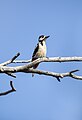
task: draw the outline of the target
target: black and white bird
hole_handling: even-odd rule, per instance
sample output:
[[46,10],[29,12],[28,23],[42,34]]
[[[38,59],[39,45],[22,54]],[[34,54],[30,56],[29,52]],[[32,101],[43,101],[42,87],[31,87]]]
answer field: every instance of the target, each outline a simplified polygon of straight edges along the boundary
[[[46,47],[46,39],[50,37],[50,36],[41,35],[40,37],[39,35],[38,42],[38,43],[33,53],[32,57],[32,61],[33,61],[39,58],[46,57],[47,48]],[[37,68],[39,64],[37,64],[33,66],[33,69],[36,69]],[[35,74],[32,74],[32,78],[34,75]]]

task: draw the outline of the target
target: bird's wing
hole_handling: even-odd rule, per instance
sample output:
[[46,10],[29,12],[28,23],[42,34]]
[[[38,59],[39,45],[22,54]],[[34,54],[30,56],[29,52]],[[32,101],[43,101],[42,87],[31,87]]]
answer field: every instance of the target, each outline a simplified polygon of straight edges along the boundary
[[39,47],[39,43],[38,42],[37,46],[36,46],[32,56],[32,61],[38,58],[36,58],[36,54],[37,52]]

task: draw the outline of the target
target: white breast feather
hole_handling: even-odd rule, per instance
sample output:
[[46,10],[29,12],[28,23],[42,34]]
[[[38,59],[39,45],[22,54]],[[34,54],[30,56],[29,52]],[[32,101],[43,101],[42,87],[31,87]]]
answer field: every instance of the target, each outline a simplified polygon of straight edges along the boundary
[[42,46],[40,42],[39,45],[39,49],[37,53],[37,56],[40,57],[46,57],[46,45],[44,41],[43,40],[43,44]]

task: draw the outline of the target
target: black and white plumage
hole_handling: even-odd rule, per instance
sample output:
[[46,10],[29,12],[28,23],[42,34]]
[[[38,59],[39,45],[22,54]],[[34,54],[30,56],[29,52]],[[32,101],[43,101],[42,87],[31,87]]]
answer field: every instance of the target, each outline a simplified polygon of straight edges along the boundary
[[[32,57],[32,61],[33,61],[39,58],[46,57],[47,48],[46,47],[46,39],[50,36],[41,35],[40,37],[39,35],[38,41],[39,41],[33,53]],[[36,69],[37,68],[39,64],[37,64],[33,66],[33,69]],[[34,74],[31,75],[34,76]]]

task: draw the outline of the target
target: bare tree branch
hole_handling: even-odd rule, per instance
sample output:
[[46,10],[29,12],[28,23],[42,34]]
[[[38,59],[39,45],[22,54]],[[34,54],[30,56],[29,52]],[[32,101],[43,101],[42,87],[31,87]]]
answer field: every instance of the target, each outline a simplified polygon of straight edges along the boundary
[[[43,71],[35,69],[30,68],[29,70],[28,68],[28,71],[25,70],[26,73],[34,73],[38,74],[42,75],[40,74],[50,76],[57,78],[57,79],[60,83],[60,78],[69,77],[80,80],[82,80],[82,76],[78,76],[74,74],[76,72],[80,70],[73,70],[69,72],[63,73],[58,73],[47,71]],[[23,72],[24,72],[24,71],[23,70]]]
[[26,65],[14,67],[1,66],[0,69],[0,73],[10,72],[15,73],[19,72],[32,73],[41,74],[54,77],[57,78],[70,77],[77,79],[78,78],[80,80],[82,80],[82,77],[81,76],[77,76],[72,73],[79,71],[77,70],[73,70],[69,72],[65,73],[58,73],[46,71],[36,70],[38,69],[32,69],[32,66],[36,64],[38,60],[37,60],[33,61],[33,62]]
[[[74,56],[76,57],[54,57],[44,58],[40,58],[40,62],[82,62],[82,57],[78,57]],[[31,59],[27,60],[15,60],[11,63],[27,63],[31,62]]]
[[64,63],[66,59],[66,61],[72,61],[70,60],[74,61],[74,58],[75,58],[75,61],[81,61],[82,58],[81,57],[77,58],[79,57],[64,57],[65,58],[62,57],[60,61],[60,58],[57,58],[57,56],[55,61],[55,58],[40,58],[28,64],[20,66],[12,67],[4,66],[0,66],[0,73],[10,73],[25,72],[30,73],[43,74],[48,76],[52,76],[57,78],[60,77],[61,78],[69,76],[75,78],[76,79],[77,78],[81,80],[82,78],[81,76],[76,76],[73,74],[72,73],[76,72],[76,70],[71,72],[70,71],[70,75],[68,71],[68,73],[60,73],[62,74],[58,73],[51,72],[38,70],[36,69],[37,70],[31,69],[29,68],[32,68],[35,64],[43,62],[52,62],[56,61],[54,62],[59,61],[57,62],[63,61]]
[[[48,71],[33,69],[33,66],[37,64],[40,64],[42,62],[82,62],[82,57],[75,57],[77,56],[73,57],[55,57],[43,58],[39,58],[34,61],[31,61],[31,59],[29,60],[16,60],[16,59],[20,54],[21,53],[17,53],[14,57],[7,61],[0,64],[0,73],[4,73],[12,77],[15,77],[16,79],[16,75],[14,73],[20,72],[29,73],[33,73],[41,75],[50,76],[56,78],[60,83],[60,79],[64,78],[65,77],[69,77],[73,78],[77,80],[82,80],[82,76],[75,75],[75,72],[80,71],[76,69],[77,70],[72,70],[68,72],[64,73],[59,73]],[[8,94],[12,92],[16,91],[14,87],[13,86],[12,81],[10,81],[10,85],[12,89],[2,93],[0,93],[0,96]],[[22,66],[18,65],[20,66],[16,66],[10,67],[12,66],[6,66],[12,63],[27,63],[29,64],[20,65]]]
[[8,94],[12,92],[15,92],[16,90],[13,85],[13,82],[11,80],[10,83],[11,90],[10,90],[0,93],[0,96],[3,96]]

